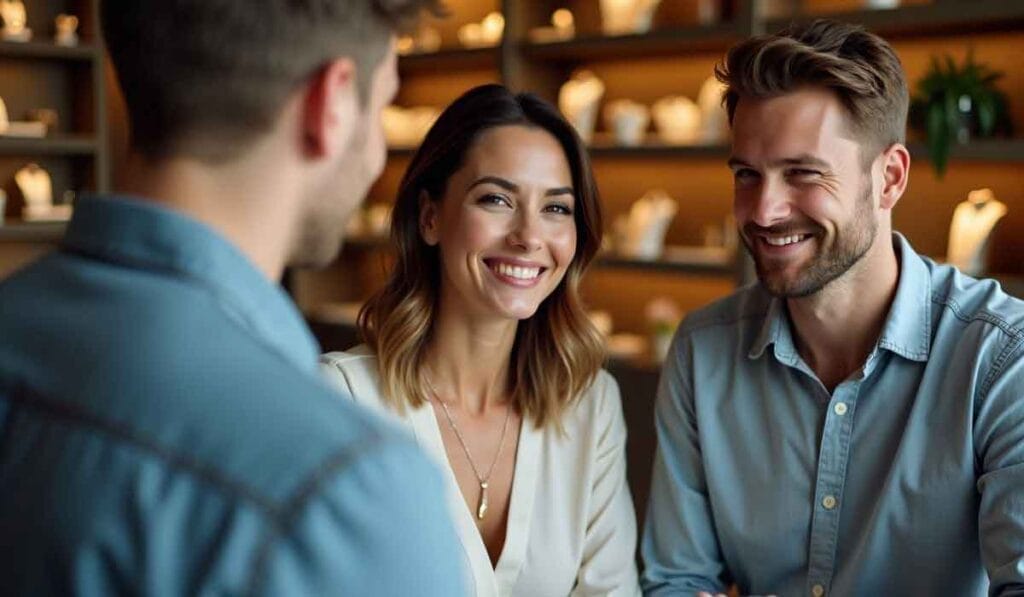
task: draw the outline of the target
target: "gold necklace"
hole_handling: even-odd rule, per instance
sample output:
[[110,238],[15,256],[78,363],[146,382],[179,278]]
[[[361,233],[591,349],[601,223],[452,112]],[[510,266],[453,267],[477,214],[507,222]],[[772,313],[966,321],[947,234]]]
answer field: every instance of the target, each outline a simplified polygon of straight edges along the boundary
[[474,462],[469,449],[450,412],[446,403],[439,398],[437,390],[429,378],[424,378],[436,402],[440,403],[446,418],[465,454],[468,462],[479,484],[481,492],[476,513],[477,521],[483,521],[489,506],[487,491],[489,486],[489,480],[499,459],[504,447],[507,430],[512,410],[511,404],[508,408],[504,422],[497,452],[490,466],[486,476],[481,476]]

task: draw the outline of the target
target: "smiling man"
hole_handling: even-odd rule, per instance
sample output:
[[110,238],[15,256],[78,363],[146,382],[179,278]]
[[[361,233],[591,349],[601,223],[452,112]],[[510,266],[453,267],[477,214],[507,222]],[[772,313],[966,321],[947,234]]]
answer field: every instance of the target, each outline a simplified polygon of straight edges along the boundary
[[744,243],[756,266],[759,283],[692,315],[680,327],[662,377],[656,411],[659,446],[643,547],[645,591],[651,595],[718,592],[735,583],[742,594],[821,595],[1017,594],[1024,585],[1024,305],[1005,295],[994,281],[974,279],[918,255],[904,237],[892,231],[892,211],[906,188],[911,160],[904,143],[908,96],[904,72],[887,42],[855,26],[819,20],[778,34],[750,39],[733,48],[716,74],[727,85],[726,102],[734,137],[730,165],[735,177],[735,214]]

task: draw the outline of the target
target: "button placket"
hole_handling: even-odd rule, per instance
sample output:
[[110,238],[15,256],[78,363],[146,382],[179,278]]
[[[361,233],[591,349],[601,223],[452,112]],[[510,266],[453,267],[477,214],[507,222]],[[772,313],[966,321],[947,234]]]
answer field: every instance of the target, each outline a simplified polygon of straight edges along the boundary
[[808,589],[812,595],[820,596],[825,594],[826,588],[830,583],[836,567],[835,557],[839,525],[840,505],[852,439],[853,410],[861,381],[846,381],[838,387],[826,407],[818,463],[808,560]]

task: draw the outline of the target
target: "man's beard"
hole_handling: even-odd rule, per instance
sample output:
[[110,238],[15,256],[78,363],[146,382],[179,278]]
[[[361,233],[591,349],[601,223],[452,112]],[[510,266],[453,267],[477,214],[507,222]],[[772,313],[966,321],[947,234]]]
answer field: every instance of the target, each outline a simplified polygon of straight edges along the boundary
[[367,129],[361,126],[356,132],[346,152],[339,160],[337,178],[312,193],[307,210],[303,215],[290,256],[289,265],[304,268],[319,268],[328,265],[337,258],[344,241],[344,232],[350,220],[359,216],[359,210],[370,187],[362,160],[367,140]]
[[825,238],[825,229],[815,224],[812,242],[819,242],[819,249],[810,262],[804,266],[795,278],[786,278],[760,260],[752,245],[758,234],[786,235],[792,232],[793,225],[787,224],[765,228],[749,223],[744,228],[743,240],[747,250],[754,260],[759,283],[772,295],[782,298],[799,298],[813,295],[844,274],[863,258],[874,242],[877,235],[877,222],[872,212],[871,189],[870,181],[866,181],[866,189],[857,202],[855,213],[846,227],[837,231],[832,245],[826,247],[821,245]]

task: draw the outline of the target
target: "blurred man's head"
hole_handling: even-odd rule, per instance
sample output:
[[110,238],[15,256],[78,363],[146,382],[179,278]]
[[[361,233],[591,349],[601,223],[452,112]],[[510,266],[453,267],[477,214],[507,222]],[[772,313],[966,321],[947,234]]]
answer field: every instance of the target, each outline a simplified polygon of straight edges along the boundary
[[904,189],[909,158],[903,146],[908,106],[908,88],[900,61],[886,41],[854,25],[821,20],[773,35],[753,38],[733,47],[716,73],[727,86],[725,101],[733,131],[733,150],[730,162],[735,181],[735,213],[742,237],[755,262],[760,281],[773,295],[797,297],[814,294],[855,266],[876,242],[890,242],[891,210]]
[[379,111],[391,100],[398,86],[393,45],[395,32],[427,9],[438,11],[438,0],[104,0],[102,7],[103,32],[128,108],[132,150],[153,163],[184,157],[214,167],[240,160],[274,134],[293,144],[295,155],[305,160],[299,207],[302,217],[288,261],[293,264],[321,264],[334,256],[340,243],[343,226],[383,167],[385,151]]

